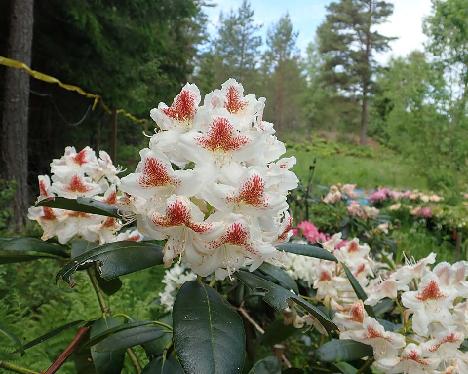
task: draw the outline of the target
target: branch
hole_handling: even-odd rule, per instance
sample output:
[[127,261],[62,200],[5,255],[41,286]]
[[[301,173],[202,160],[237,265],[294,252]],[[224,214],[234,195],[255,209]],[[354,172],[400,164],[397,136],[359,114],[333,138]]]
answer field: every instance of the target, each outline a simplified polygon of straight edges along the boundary
[[111,312],[110,308],[106,301],[106,299],[103,293],[99,287],[99,286],[96,274],[96,269],[93,267],[87,269],[87,272],[89,276],[97,297],[100,309],[103,315],[104,316],[108,316],[112,313]]
[[0,361],[0,368],[2,368],[16,373],[25,374],[39,374],[38,372],[22,367],[6,361]]
[[130,360],[131,360],[133,365],[135,368],[137,374],[140,374],[141,372],[141,367],[138,358],[132,348],[128,348],[127,350],[127,354],[129,355]]
[[256,330],[262,334],[266,333],[265,332],[263,328],[251,317],[245,309],[242,306],[238,308],[238,310],[242,316],[246,319],[254,326]]
[[88,332],[90,328],[88,327],[81,327],[73,339],[61,354],[57,358],[52,364],[43,374],[52,374],[56,373],[70,355],[71,355]]

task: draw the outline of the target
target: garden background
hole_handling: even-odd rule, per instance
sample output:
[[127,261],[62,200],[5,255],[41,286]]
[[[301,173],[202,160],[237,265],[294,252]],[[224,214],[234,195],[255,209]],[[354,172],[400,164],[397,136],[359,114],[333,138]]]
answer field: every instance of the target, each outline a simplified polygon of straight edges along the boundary
[[[288,154],[297,157],[296,171],[302,184],[290,197],[296,225],[304,220],[312,221],[319,230],[330,234],[338,231],[367,240],[375,251],[392,251],[399,260],[406,255],[419,258],[436,251],[440,259],[466,259],[468,243],[468,122],[467,118],[468,54],[468,9],[464,0],[432,0],[431,12],[421,25],[427,41],[410,54],[382,61],[378,56],[391,50],[393,35],[376,31],[393,13],[392,1],[328,0],[326,14],[304,51],[297,44],[298,32],[287,8],[268,24],[260,24],[251,4],[242,0],[232,10],[204,0],[48,1],[14,0],[0,2],[0,55],[21,61],[31,68],[101,96],[105,105],[93,106],[93,99],[31,77],[26,72],[10,67],[0,67],[1,119],[0,192],[0,236],[9,238],[19,233],[40,237],[40,229],[26,219],[27,209],[37,195],[37,175],[47,173],[51,159],[59,157],[67,145],[107,150],[118,165],[133,171],[139,152],[155,128],[147,113],[160,102],[170,102],[188,80],[207,93],[232,76],[244,85],[245,92],[267,97],[265,120],[274,122],[279,138],[287,142]],[[0,265],[0,324],[7,325],[26,342],[65,322],[93,318],[95,299],[91,285],[83,281],[78,289],[55,283],[56,265],[44,260],[29,263]],[[122,278],[124,285],[118,297],[110,297],[115,312],[128,311],[136,318],[157,318],[163,312],[156,302],[162,289],[163,269],[153,268]],[[45,344],[35,347],[17,361],[26,367],[46,368],[73,336],[69,331]],[[372,217],[353,215],[346,201],[328,203],[323,200],[333,184],[339,190],[343,184],[356,184],[361,197],[360,205],[377,207],[380,213]],[[409,191],[417,196],[398,208],[384,187],[402,192]],[[307,366],[307,355],[298,341],[289,344],[297,365]],[[211,24],[208,14],[222,10],[215,25]],[[371,198],[376,189],[382,198]],[[62,369],[73,371],[71,362]],[[119,108],[135,117],[123,116]],[[0,335],[0,360],[3,347]]]

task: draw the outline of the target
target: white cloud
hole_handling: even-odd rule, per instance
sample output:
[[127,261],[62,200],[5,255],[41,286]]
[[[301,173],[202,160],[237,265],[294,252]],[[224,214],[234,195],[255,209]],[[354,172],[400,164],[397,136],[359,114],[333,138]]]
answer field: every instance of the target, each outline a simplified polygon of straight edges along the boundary
[[378,26],[377,29],[384,35],[398,37],[398,39],[390,43],[392,50],[382,55],[377,59],[381,62],[386,62],[392,56],[403,56],[408,54],[414,50],[423,50],[426,38],[422,30],[423,21],[431,12],[431,0],[393,0],[394,8],[394,12],[387,22]]

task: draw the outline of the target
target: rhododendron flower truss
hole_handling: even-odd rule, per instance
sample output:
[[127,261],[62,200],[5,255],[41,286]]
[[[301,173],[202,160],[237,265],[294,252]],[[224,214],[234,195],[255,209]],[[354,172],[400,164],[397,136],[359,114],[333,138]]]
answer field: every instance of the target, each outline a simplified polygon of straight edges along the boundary
[[[120,193],[117,188],[120,183],[120,179],[117,175],[121,170],[114,166],[108,154],[103,151],[99,151],[99,158],[89,146],[78,152],[72,147],[66,147],[64,155],[60,158],[52,161],[51,166],[52,178],[46,175],[38,177],[39,185],[39,194],[38,201],[48,198],[61,197],[72,199],[80,197],[89,197],[114,206],[118,202]],[[43,230],[42,240],[46,240],[56,236],[59,242],[63,244],[75,239],[81,239],[102,244],[127,239],[119,233],[124,223],[120,219],[82,212],[48,207],[30,207],[28,213],[28,217],[38,222]]]
[[245,95],[242,85],[231,78],[218,89],[201,98],[198,88],[192,84],[185,85],[170,106],[161,103],[157,108],[151,110],[151,116],[159,129],[152,137],[148,148],[140,151],[141,161],[135,171],[122,179],[120,189],[128,194],[129,205],[136,216],[139,229],[146,237],[167,240],[164,250],[164,262],[169,267],[173,260],[180,258],[184,265],[200,276],[214,274],[221,279],[246,265],[253,270],[266,260],[276,258],[278,253],[272,245],[289,238],[290,222],[286,197],[289,191],[297,186],[298,181],[291,169],[295,163],[294,157],[279,159],[286,151],[284,144],[275,137],[273,125],[262,120],[265,100],[252,94]]

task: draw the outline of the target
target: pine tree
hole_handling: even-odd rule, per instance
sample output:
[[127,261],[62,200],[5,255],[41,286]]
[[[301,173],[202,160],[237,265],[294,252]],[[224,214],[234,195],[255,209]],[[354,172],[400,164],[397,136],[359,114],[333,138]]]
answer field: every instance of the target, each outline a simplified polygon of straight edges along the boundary
[[367,144],[368,115],[369,97],[372,92],[372,77],[376,67],[375,54],[389,49],[389,42],[393,39],[377,32],[373,26],[386,21],[393,12],[393,5],[385,1],[371,0],[340,0],[331,4],[327,7],[328,15],[317,31],[319,39],[320,51],[324,56],[324,76],[327,82],[334,87],[339,94],[355,96],[361,100],[360,139],[361,144]]
[[253,90],[257,82],[257,70],[260,54],[259,49],[262,43],[261,37],[258,35],[260,27],[254,20],[254,12],[248,0],[244,0],[236,13],[232,9],[228,15],[220,14],[219,26],[213,47],[213,54],[217,57],[214,60],[213,72],[218,84],[223,82],[227,78],[232,77],[246,85],[247,89]]
[[267,120],[272,120],[280,131],[284,131],[298,128],[301,124],[301,102],[303,93],[305,89],[304,79],[300,62],[300,54],[296,44],[298,33],[294,31],[290,16],[286,14],[268,30],[266,44],[267,42],[267,49],[263,57],[262,69],[264,76],[264,92],[269,104],[266,109],[265,115]]

